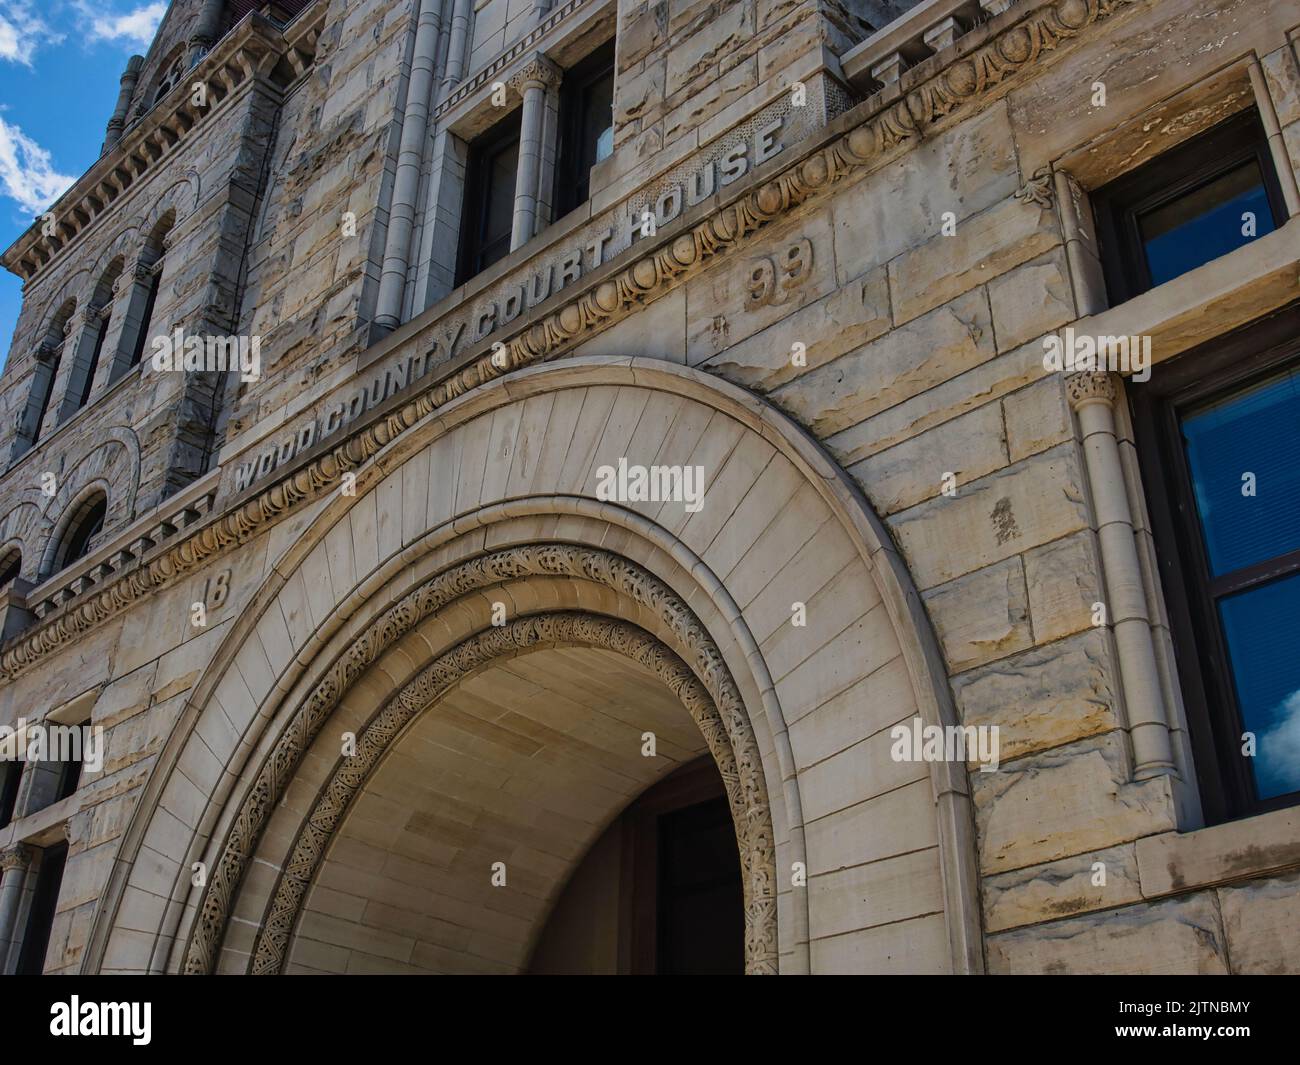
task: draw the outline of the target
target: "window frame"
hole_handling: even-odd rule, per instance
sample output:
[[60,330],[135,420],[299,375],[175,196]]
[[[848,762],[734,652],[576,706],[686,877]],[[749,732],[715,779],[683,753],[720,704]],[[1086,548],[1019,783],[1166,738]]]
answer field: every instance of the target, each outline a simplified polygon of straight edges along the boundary
[[1100,256],[1109,305],[1116,306],[1154,288],[1137,220],[1141,214],[1185,196],[1199,187],[1253,159],[1260,170],[1275,229],[1285,225],[1288,214],[1263,125],[1253,105],[1146,162],[1089,194],[1094,214]]
[[[611,38],[565,72],[560,91],[560,115],[557,151],[556,218],[562,218],[590,199],[590,170],[598,163],[595,159],[584,169],[581,159],[573,149],[580,144],[586,109],[583,102],[586,92],[595,84],[607,76],[614,80],[617,74],[615,38]],[[613,125],[613,97],[611,93],[610,125]],[[585,195],[578,194],[580,188],[585,190]]]
[[[457,254],[456,286],[460,286],[490,267],[493,263],[480,265],[485,242],[485,229],[489,204],[488,185],[484,178],[490,160],[514,143],[518,148],[521,137],[522,108],[518,108],[468,144],[460,230]],[[517,194],[518,172],[516,165],[515,184]],[[512,206],[516,196],[512,193]]]
[[1208,825],[1300,805],[1300,790],[1268,799],[1257,799],[1250,767],[1241,752],[1243,724],[1234,677],[1217,608],[1220,598],[1300,572],[1300,549],[1216,578],[1212,577],[1180,427],[1180,413],[1188,408],[1236,391],[1300,362],[1300,301],[1165,363],[1146,383],[1130,383],[1127,390],[1160,581],[1164,593],[1204,817]]

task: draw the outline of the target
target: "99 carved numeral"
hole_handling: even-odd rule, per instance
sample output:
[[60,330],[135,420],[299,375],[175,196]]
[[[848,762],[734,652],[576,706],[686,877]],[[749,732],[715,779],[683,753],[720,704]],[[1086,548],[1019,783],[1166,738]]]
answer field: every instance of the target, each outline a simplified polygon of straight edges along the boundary
[[810,275],[813,259],[811,243],[806,237],[786,249],[774,258],[763,258],[756,261],[751,268],[749,276],[749,286],[745,305],[747,310],[755,310],[763,306],[778,306],[787,302],[792,291],[804,283]]

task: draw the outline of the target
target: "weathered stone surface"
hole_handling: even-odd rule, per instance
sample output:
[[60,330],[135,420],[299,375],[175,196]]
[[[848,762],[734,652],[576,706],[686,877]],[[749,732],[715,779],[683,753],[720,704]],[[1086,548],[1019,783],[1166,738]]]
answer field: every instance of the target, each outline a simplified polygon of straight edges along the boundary
[[1059,247],[1041,257],[1001,275],[989,283],[988,290],[998,350],[1004,352],[1017,347],[1036,337],[1040,337],[1076,317],[1064,249]]
[[772,392],[772,398],[820,436],[836,433],[989,359],[994,353],[990,319],[983,291],[976,291],[962,297],[924,317],[888,333],[859,350],[835,360]]
[[[885,269],[879,268],[718,353],[712,354],[712,336],[705,338],[701,350],[690,353],[692,363],[701,358],[705,369],[745,387],[766,393],[837,358],[888,331],[891,326]],[[803,345],[803,365],[795,365],[796,344]]]
[[753,36],[753,7],[743,3],[732,3],[709,8],[713,18],[696,23],[691,34],[678,37],[675,46],[668,51],[665,89],[667,97],[671,98],[695,79],[717,69],[729,53],[739,48]]
[[1043,377],[1041,346],[1032,343],[1014,352],[993,358],[838,433],[828,439],[827,444],[842,463],[848,465],[979,406]]
[[1205,892],[1183,899],[1084,916],[989,937],[989,971],[995,974],[1192,974],[1200,975],[1227,974],[1228,969],[1223,932],[1211,892]]
[[1277,115],[1279,124],[1284,127],[1300,120],[1300,63],[1297,59],[1293,46],[1288,45],[1279,48],[1261,57],[1260,62],[1265,75],[1270,97]]
[[1057,919],[1088,911],[1110,909],[1143,900],[1133,844],[1122,846],[1070,857],[1054,862],[987,877],[982,886],[986,930],[991,933]]
[[1300,974],[1300,873],[1293,872],[1287,875],[1222,887],[1218,891],[1232,972],[1239,974],[1260,975]]
[[1072,432],[1071,414],[1066,397],[1063,376],[1053,373],[1031,386],[1018,390],[1002,399],[1010,460],[1014,462],[1071,438]]
[[938,497],[889,517],[888,522],[920,587],[925,589],[1085,527],[1088,519],[1083,494],[1079,458],[1074,446],[1067,443],[959,488],[956,498]]
[[850,467],[849,472],[859,481],[878,514],[884,516],[940,494],[960,491],[960,486],[1007,465],[1007,454],[1002,411],[997,403],[987,405],[876,454]]
[[1138,841],[1137,852],[1144,895],[1151,897],[1283,870],[1300,864],[1300,811],[1293,808],[1272,811],[1229,823],[1200,828],[1194,831],[1156,835]]
[[1112,677],[1118,674],[1116,665],[1111,659],[1102,630],[1093,630],[1069,639],[994,662],[953,679],[953,686],[964,725],[998,725],[1002,762],[1111,730],[1118,726]]
[[1010,195],[1016,188],[1018,175],[1004,102],[999,102],[878,170],[837,198],[834,207],[837,270],[842,284],[939,234],[946,221],[962,226],[964,220]]
[[1024,559],[1035,643],[1046,643],[1094,626],[1095,603],[1104,602],[1103,581],[1093,533],[1085,530],[1025,553]]
[[950,671],[954,674],[1032,645],[1028,602],[1021,559],[1014,557],[927,591],[923,597],[943,647]]
[[[832,251],[830,212],[823,210],[779,228],[759,241],[719,271],[712,271],[688,283],[686,290],[689,359],[693,365],[738,343],[823,297],[835,288],[834,272],[829,269]],[[772,291],[767,301],[756,302],[752,294],[766,290],[754,278],[767,278],[762,284]],[[790,274],[788,254],[792,249],[797,256],[798,274]],[[803,342],[809,345],[814,339],[810,334]]]
[[979,840],[980,868],[987,873],[997,873],[1110,846],[1173,828],[1173,807],[1167,778],[1130,782],[1129,760],[1122,733],[1112,732],[1002,765],[995,773],[971,773]]
[[954,237],[939,236],[889,262],[889,274],[895,322],[904,323],[1037,256],[1062,242],[1052,210],[1010,197],[959,224]]

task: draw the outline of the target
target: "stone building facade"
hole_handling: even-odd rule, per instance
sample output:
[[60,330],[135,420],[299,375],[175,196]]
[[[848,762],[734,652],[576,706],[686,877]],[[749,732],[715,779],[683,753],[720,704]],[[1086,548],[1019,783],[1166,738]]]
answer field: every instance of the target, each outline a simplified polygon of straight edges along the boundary
[[[946,972],[1276,973],[1300,964],[1300,679],[1288,650],[1300,629],[1300,475],[1294,445],[1300,360],[1300,6],[1277,0],[174,0],[147,55],[127,64],[99,161],[2,256],[26,288],[0,391],[0,725],[5,725],[0,957],[6,971],[99,972]],[[16,760],[18,745],[54,725],[90,727],[78,758]],[[906,750],[905,736],[969,740],[973,749]],[[1089,363],[1079,338],[1126,338]]]

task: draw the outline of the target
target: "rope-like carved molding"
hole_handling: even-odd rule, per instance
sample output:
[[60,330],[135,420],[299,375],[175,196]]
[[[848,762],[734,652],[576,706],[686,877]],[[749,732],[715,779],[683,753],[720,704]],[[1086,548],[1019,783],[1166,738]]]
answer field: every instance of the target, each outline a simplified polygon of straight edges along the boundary
[[693,270],[847,177],[863,173],[886,152],[987,91],[1096,22],[1136,0],[1061,0],[1042,8],[915,88],[884,110],[622,270],[515,335],[492,353],[487,353],[290,474],[165,553],[79,604],[0,654],[0,679],[5,681],[153,591],[247,540],[294,508],[334,485],[424,418],[466,392],[523,367],[557,357],[634,306],[656,298]]
[[441,656],[405,686],[372,718],[358,738],[355,756],[341,757],[298,835],[290,858],[279,877],[255,948],[251,971],[255,975],[280,974],[287,960],[291,937],[309,888],[323,860],[328,843],[382,757],[405,727],[463,679],[502,656],[554,646],[593,646],[615,651],[649,669],[680,699],[699,728],[728,785],[727,791],[737,835],[743,873],[747,973],[770,973],[776,971],[774,898],[755,895],[771,889],[770,850],[765,810],[746,807],[723,717],[711,696],[683,661],[662,643],[635,626],[600,616],[568,612],[530,616],[505,626],[486,630]]
[[[650,611],[668,627],[716,712],[716,720],[696,701],[683,700],[699,725],[722,776],[742,845],[743,874],[746,887],[746,964],[756,972],[777,971],[775,839],[757,743],[744,703],[717,646],[689,606],[658,578],[626,559],[606,551],[556,543],[514,547],[458,564],[407,593],[354,639],[307,694],[261,766],[228,831],[210,874],[187,945],[183,972],[211,973],[237,889],[273,810],[321,728],[348,689],[379,656],[423,620],[462,596],[508,581],[532,576],[563,576],[608,586]],[[263,927],[287,938],[292,927],[293,883],[281,901],[279,886]],[[286,942],[267,940],[269,971],[278,971]],[[323,846],[328,837],[309,817],[302,831]],[[294,881],[302,879],[296,859],[285,869]]]

